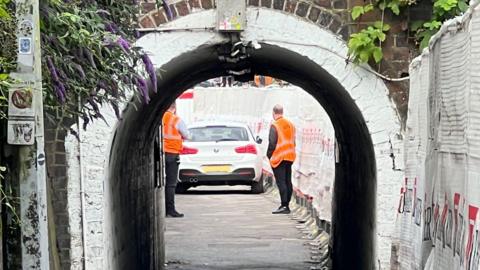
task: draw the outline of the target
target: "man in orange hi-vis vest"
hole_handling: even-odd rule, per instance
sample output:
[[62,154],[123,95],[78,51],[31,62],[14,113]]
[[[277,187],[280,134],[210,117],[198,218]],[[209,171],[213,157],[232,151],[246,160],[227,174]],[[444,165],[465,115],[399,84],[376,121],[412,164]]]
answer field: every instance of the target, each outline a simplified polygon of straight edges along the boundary
[[269,136],[269,143],[267,153],[274,175],[276,183],[280,193],[281,203],[280,207],[272,212],[272,214],[289,214],[290,210],[289,205],[293,190],[291,178],[291,168],[296,156],[295,149],[295,128],[293,124],[283,117],[283,107],[277,104],[273,108],[273,115],[274,121],[271,126]]
[[176,114],[176,104],[172,103],[167,111],[163,116],[162,121],[163,143],[163,148],[165,155],[165,163],[166,183],[165,194],[166,216],[169,217],[183,217],[184,215],[176,211],[175,206],[175,191],[177,183],[179,163],[180,161],[179,154],[183,148],[182,141],[188,138],[188,131],[185,124]]
[[259,87],[271,85],[273,82],[273,78],[268,76],[256,75],[255,75],[254,79],[254,83],[256,87]]

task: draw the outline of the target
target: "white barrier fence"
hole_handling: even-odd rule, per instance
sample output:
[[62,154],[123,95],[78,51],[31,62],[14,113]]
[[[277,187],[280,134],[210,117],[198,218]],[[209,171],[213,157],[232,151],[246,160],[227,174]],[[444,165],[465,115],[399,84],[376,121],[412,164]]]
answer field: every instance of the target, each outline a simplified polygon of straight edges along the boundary
[[[185,93],[177,101],[178,114],[188,123],[204,120],[233,120],[248,123],[254,134],[259,136],[263,139],[262,148],[265,154],[268,144],[268,136],[270,125],[272,121],[272,108],[276,103],[284,105],[285,117],[293,122],[297,128],[296,141],[297,158],[293,166],[294,174],[292,178],[296,191],[312,200],[313,205],[318,211],[320,219],[331,221],[331,206],[334,176],[334,130],[328,116],[319,103],[310,95],[300,88],[291,86],[282,88],[277,87],[259,88],[196,88]],[[269,162],[265,161],[265,170],[271,173]]]
[[395,269],[443,269],[447,270],[462,269],[474,270],[479,269],[480,259],[480,74],[480,9],[472,7],[463,17],[452,20],[445,24],[438,35],[431,41],[429,49],[411,63],[410,71],[411,81],[409,107],[405,145],[405,182],[400,195],[397,219],[397,237],[394,241],[398,247],[398,256]]

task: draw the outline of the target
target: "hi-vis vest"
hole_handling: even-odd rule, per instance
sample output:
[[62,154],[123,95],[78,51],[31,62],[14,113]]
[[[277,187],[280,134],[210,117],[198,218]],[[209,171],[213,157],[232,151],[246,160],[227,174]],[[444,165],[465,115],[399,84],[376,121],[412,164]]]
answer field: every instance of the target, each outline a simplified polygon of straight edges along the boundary
[[162,119],[163,129],[163,146],[164,152],[168,153],[179,154],[183,147],[182,144],[182,138],[177,126],[180,121],[180,118],[168,110],[164,115]]
[[282,118],[276,120],[273,124],[276,129],[277,133],[277,142],[276,147],[270,159],[270,163],[273,169],[274,168],[278,167],[282,161],[289,161],[293,162],[296,156],[295,149],[295,128],[292,123],[287,120]]
[[262,84],[261,76],[257,75],[254,78],[254,82],[257,87],[263,86],[267,86],[273,83],[273,78],[268,76],[262,76],[263,78],[263,82]]

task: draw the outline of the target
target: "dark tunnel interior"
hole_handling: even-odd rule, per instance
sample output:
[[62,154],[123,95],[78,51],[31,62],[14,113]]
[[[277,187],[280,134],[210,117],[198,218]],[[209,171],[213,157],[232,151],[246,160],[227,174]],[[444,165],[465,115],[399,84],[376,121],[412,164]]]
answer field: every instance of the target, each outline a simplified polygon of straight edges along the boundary
[[364,119],[359,109],[349,94],[332,75],[328,73],[319,65],[308,58],[297,53],[274,45],[262,44],[260,49],[247,48],[243,58],[229,59],[231,47],[228,43],[198,48],[173,59],[158,70],[158,86],[156,94],[152,90],[150,104],[142,104],[137,101],[132,101],[123,112],[123,119],[117,126],[110,157],[108,182],[106,186],[112,196],[109,204],[112,217],[112,243],[115,269],[159,269],[164,255],[163,224],[164,216],[162,202],[163,190],[159,168],[158,151],[154,151],[158,146],[155,142],[161,117],[171,102],[184,91],[205,80],[216,77],[228,75],[232,71],[239,75],[237,79],[248,80],[251,74],[268,75],[297,85],[312,95],[322,106],[328,114],[333,125],[338,144],[332,215],[332,256],[333,269],[373,269],[375,249],[375,218],[376,170],[375,157],[371,138]]

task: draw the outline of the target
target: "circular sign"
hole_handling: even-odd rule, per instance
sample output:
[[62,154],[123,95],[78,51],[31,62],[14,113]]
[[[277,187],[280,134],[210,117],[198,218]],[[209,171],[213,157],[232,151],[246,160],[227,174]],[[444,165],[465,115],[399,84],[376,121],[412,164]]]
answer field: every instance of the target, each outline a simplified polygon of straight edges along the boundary
[[21,109],[29,108],[32,106],[32,102],[33,98],[32,91],[28,90],[17,90],[12,93],[11,100],[12,103],[16,108]]
[[42,153],[38,155],[37,159],[37,163],[42,166],[43,166],[43,165],[45,162],[45,155]]

